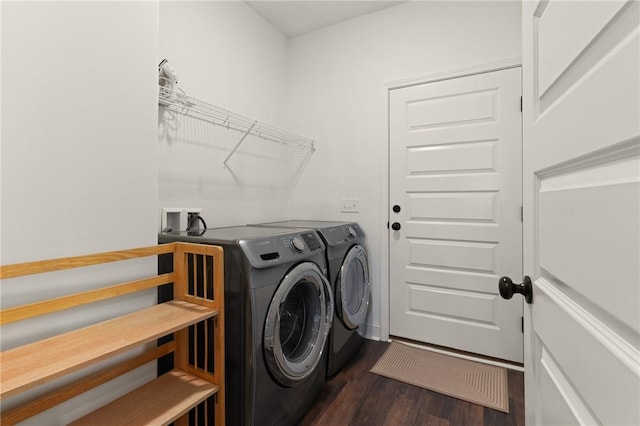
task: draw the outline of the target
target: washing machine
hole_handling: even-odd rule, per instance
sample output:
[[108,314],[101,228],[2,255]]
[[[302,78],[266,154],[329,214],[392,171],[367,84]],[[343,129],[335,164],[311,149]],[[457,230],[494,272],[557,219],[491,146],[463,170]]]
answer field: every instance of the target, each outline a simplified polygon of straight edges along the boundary
[[331,376],[337,373],[353,356],[360,347],[363,341],[364,327],[370,299],[370,288],[369,271],[365,241],[365,235],[360,226],[354,222],[321,221],[305,220],[292,220],[252,225],[263,227],[280,227],[290,229],[312,229],[318,233],[326,246],[326,255],[328,271],[328,278],[332,284],[335,300],[334,318],[333,325],[329,338],[327,366],[327,375]]
[[159,234],[159,243],[185,242],[220,245],[224,248],[225,284],[226,425],[292,425],[301,418],[316,398],[326,378],[326,345],[333,318],[333,292],[326,277],[325,246],[315,231],[263,227],[230,227],[188,232]]

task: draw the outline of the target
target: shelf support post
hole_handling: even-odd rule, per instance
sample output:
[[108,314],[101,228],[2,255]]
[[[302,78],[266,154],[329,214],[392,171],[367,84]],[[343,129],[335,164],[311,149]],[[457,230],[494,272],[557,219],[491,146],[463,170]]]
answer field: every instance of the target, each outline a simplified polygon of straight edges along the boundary
[[225,168],[226,166],[227,168],[227,162],[250,133],[253,129],[257,123],[257,121],[254,121],[250,128],[246,131],[238,142],[229,154],[225,159],[223,163]]

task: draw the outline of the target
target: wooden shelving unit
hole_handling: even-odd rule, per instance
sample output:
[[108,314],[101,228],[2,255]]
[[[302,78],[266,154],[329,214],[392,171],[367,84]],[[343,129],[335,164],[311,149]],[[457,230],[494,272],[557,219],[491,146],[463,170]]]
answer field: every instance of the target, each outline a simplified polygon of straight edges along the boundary
[[[159,285],[174,283],[174,300],[86,327],[24,345],[0,353],[0,398],[5,399],[89,366],[132,348],[152,342],[161,337],[174,334],[174,341],[150,350],[116,365],[86,376],[36,399],[1,413],[0,422],[4,425],[15,424],[164,355],[173,353],[176,368],[126,395],[75,421],[74,425],[111,425],[115,424],[160,425],[175,422],[184,424],[189,411],[203,402],[214,404],[215,425],[224,425],[224,339],[223,252],[220,247],[183,243],[173,244],[0,267],[0,278],[4,279],[168,253],[174,255],[174,272],[157,277],[149,277],[100,289],[7,309],[0,312],[3,324],[50,313]],[[198,340],[192,337],[198,330],[206,330],[205,347],[200,349],[205,360],[210,359],[209,352],[213,351],[211,364],[195,365],[200,356],[188,356],[195,352]]]
[[116,425],[157,425],[168,424],[178,419],[192,408],[220,390],[218,386],[214,384],[179,370],[173,370],[151,382],[70,424],[73,425],[111,426]]

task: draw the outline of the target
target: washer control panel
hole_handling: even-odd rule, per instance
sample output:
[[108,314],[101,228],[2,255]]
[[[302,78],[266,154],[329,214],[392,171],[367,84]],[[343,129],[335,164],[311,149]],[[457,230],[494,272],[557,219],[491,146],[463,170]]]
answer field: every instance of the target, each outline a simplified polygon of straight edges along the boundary
[[323,248],[316,234],[311,232],[306,233],[300,235],[303,238],[310,250],[315,250]]
[[315,232],[304,232],[297,235],[293,235],[287,238],[281,238],[281,244],[287,247],[294,253],[304,253],[307,248],[312,252],[324,248],[317,235]]
[[293,236],[295,237],[290,237],[289,242],[289,246],[291,250],[295,253],[301,253],[304,251],[305,247],[305,243],[301,236]]
[[230,250],[229,256],[235,256],[231,250],[238,246],[253,268],[264,268],[287,263],[297,262],[307,259],[314,259],[323,258],[325,244],[316,231],[308,228],[295,230],[273,227],[262,227],[240,226],[238,227],[215,228],[204,230],[201,234],[192,235],[185,232],[175,233],[162,233],[158,235],[158,243],[167,243],[181,241],[202,244],[211,244],[223,246],[225,250]]

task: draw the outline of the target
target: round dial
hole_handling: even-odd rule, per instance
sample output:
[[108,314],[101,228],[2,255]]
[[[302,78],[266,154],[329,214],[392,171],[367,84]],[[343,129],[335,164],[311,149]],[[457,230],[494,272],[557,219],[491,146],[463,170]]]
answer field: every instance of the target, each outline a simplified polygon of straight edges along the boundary
[[297,253],[301,253],[303,252],[305,248],[305,244],[303,240],[300,236],[295,236],[297,237],[291,237],[290,240],[290,246],[291,250]]

